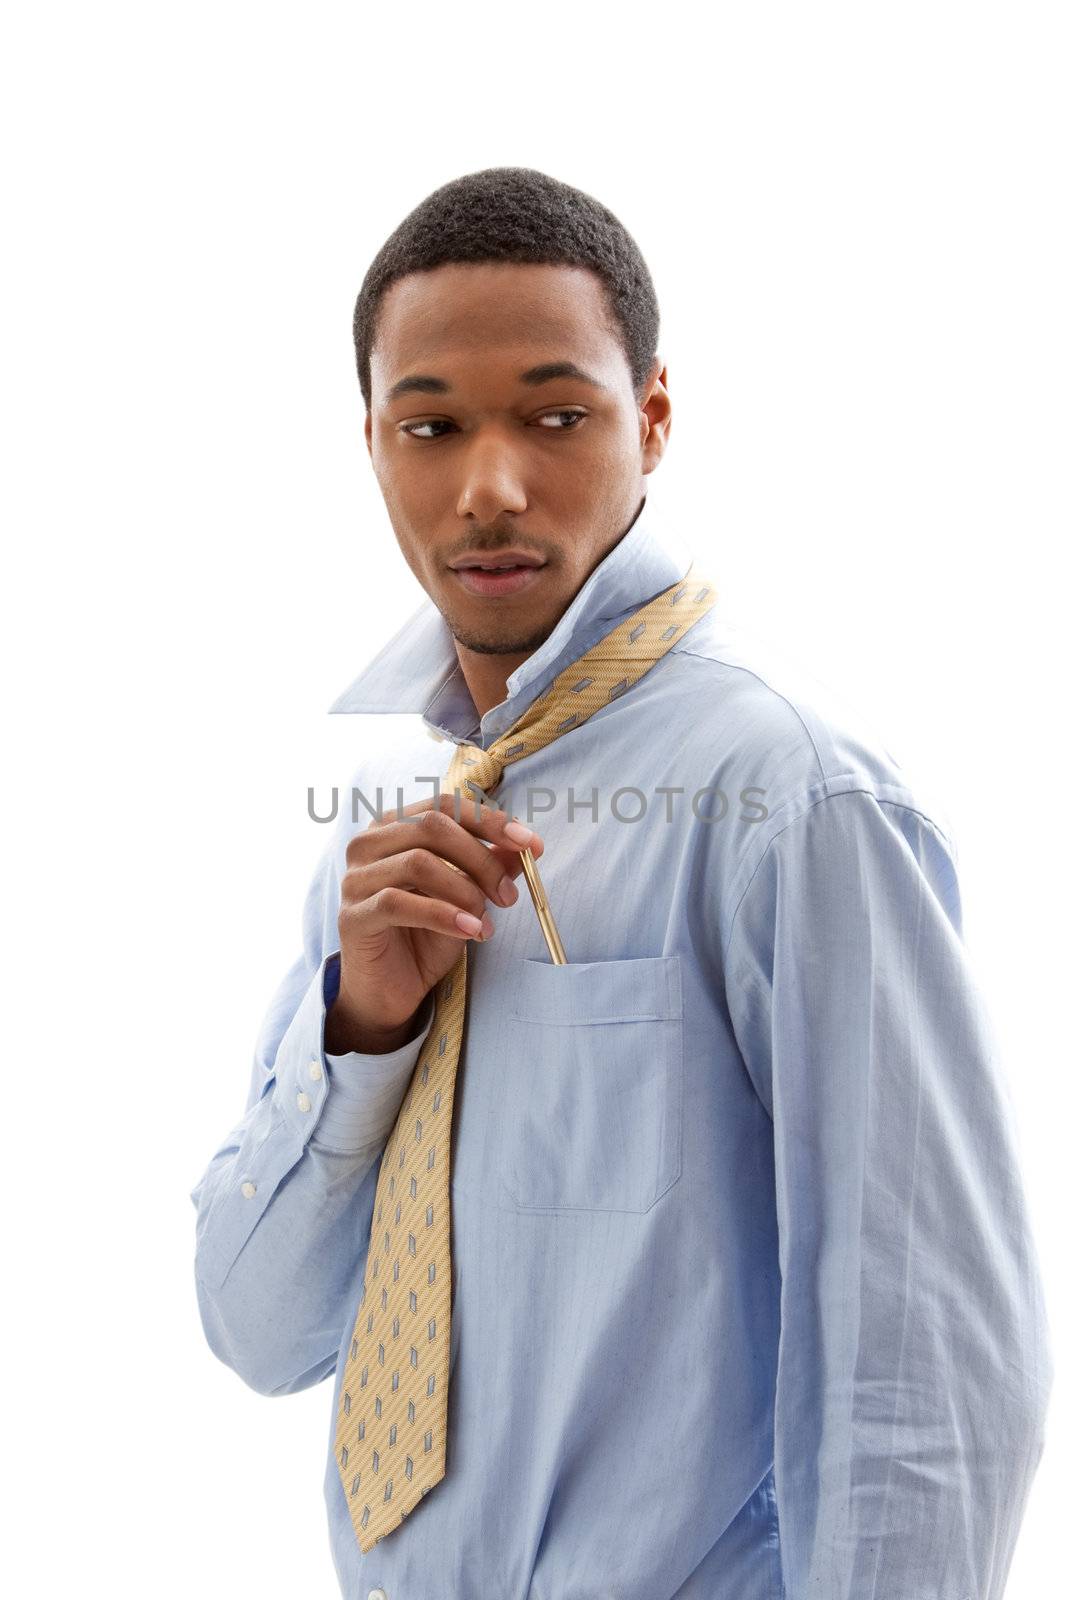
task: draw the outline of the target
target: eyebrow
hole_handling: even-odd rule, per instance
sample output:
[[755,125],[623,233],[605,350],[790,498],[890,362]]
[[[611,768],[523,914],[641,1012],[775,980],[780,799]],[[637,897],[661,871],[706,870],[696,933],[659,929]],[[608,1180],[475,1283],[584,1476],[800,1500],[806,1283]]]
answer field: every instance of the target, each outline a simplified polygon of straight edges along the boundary
[[[558,378],[568,378],[580,381],[599,389],[606,389],[606,385],[570,361],[558,361],[541,364],[527,370],[519,375],[519,381],[529,386],[541,385]],[[404,394],[416,392],[438,394],[451,392],[452,386],[443,379],[428,374],[414,374],[402,378],[387,391],[385,398],[386,405]]]

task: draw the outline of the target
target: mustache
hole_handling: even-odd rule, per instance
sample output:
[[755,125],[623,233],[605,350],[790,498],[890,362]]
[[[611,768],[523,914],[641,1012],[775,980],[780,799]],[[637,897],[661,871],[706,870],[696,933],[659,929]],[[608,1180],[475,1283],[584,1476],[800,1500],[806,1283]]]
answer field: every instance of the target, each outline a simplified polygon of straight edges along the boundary
[[472,533],[444,556],[446,564],[459,559],[464,556],[483,555],[491,556],[499,552],[513,548],[528,551],[546,561],[559,559],[564,550],[558,542],[530,537],[515,530],[508,530],[502,533]]

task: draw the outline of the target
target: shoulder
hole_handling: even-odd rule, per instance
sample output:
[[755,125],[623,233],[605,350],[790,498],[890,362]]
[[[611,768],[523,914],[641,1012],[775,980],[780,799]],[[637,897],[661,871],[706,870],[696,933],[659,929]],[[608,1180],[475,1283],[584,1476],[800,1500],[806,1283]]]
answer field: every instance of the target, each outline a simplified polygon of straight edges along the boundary
[[906,769],[888,748],[872,719],[835,684],[815,675],[801,659],[782,650],[747,621],[716,606],[671,651],[672,710],[687,728],[684,762],[687,783],[713,785],[722,792],[723,825],[709,830],[710,873],[723,947],[727,948],[742,901],[752,916],[772,924],[782,918],[783,892],[797,889],[788,902],[802,922],[829,899],[872,890],[877,874],[889,874],[903,887],[920,871],[955,924],[960,925],[957,852],[948,808],[929,782]]
[[692,759],[720,771],[725,767],[766,787],[765,805],[772,834],[785,827],[817,803],[836,795],[864,791],[885,804],[916,812],[941,832],[953,850],[948,807],[929,782],[904,767],[889,749],[869,714],[845,694],[840,684],[816,676],[799,656],[786,652],[744,618],[718,604],[689,630],[672,652],[672,686],[692,731]]

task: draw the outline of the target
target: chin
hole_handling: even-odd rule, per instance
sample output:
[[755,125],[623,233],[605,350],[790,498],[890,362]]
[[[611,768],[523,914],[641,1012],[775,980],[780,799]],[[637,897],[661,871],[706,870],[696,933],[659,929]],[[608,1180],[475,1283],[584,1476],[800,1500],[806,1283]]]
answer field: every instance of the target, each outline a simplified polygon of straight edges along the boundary
[[455,639],[466,648],[474,653],[492,655],[530,655],[548,638],[551,629],[547,632],[542,631],[533,636],[516,634],[509,636],[484,636],[466,629],[459,630],[453,627],[452,631]]
[[469,650],[476,653],[502,655],[531,654],[551,635],[554,623],[547,625],[516,624],[502,631],[498,617],[490,626],[480,627],[474,622],[443,613],[455,640]]

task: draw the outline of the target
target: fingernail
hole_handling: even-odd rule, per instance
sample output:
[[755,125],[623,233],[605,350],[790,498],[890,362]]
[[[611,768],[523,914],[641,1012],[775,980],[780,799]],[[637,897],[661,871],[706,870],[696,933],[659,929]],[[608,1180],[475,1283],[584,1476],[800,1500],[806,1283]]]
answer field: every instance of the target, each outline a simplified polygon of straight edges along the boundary
[[471,935],[478,935],[482,929],[482,921],[470,914],[462,911],[456,913],[456,925],[464,932]]
[[525,845],[534,837],[534,830],[514,820],[505,825],[504,834],[515,842]]
[[501,899],[508,905],[514,904],[519,898],[517,887],[510,877],[505,876],[500,883],[498,892]]

